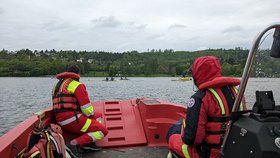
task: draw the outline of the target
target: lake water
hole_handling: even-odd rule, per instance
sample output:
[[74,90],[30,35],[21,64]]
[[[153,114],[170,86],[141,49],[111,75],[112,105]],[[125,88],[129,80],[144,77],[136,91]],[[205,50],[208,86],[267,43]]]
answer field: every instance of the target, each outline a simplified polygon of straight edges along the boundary
[[[90,97],[92,101],[103,100],[124,100],[143,97],[164,100],[183,105],[187,102],[189,97],[194,94],[193,81],[175,81],[179,78],[163,77],[157,77],[151,78],[139,77],[129,78],[129,80],[120,80],[116,77],[116,81],[112,81],[108,82],[104,81],[104,78],[96,77],[83,77],[80,81],[86,85]],[[57,79],[48,77],[30,77],[26,78],[10,77],[1,77],[0,82],[0,136],[7,132],[7,131],[33,114],[48,107],[52,106],[51,97],[51,90],[53,86],[57,81]],[[275,102],[279,105],[279,101],[278,95],[280,91],[280,78],[252,78],[247,85],[248,89],[245,92],[248,106],[251,108],[255,100],[255,90],[273,90]]]

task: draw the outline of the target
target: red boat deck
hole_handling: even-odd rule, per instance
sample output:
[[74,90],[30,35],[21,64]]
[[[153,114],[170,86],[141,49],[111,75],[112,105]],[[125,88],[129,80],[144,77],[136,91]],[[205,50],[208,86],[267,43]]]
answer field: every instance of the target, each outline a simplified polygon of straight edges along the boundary
[[166,157],[168,150],[166,140],[166,134],[170,126],[178,120],[185,116],[185,107],[184,107],[170,103],[149,99],[137,99],[135,100],[111,101],[106,101],[94,102],[94,106],[96,111],[103,113],[103,121],[109,131],[108,135],[103,140],[96,142],[98,145],[103,147],[102,151],[87,153],[82,156],[85,158],[113,158],[117,157],[122,158],[132,157],[135,158],[162,158]]
[[104,114],[103,117],[103,121],[109,132],[107,136],[102,140],[96,143],[97,145],[105,147],[128,146],[134,145],[135,146],[139,145],[143,145],[147,143],[147,141],[143,127],[138,107],[134,106],[135,102],[134,103],[130,100],[126,100],[122,101],[115,101],[95,102],[94,104],[95,110],[100,112]]
[[[103,119],[104,124],[108,128],[109,132],[107,136],[102,140],[97,142],[97,145],[101,146],[105,148],[116,148],[127,146],[127,147],[140,146],[167,146],[165,138],[168,130],[170,126],[178,120],[185,116],[185,109],[184,107],[173,104],[150,99],[136,99],[134,100],[110,101],[102,101],[93,103],[96,111],[100,112],[104,114]],[[171,111],[174,115],[170,115]]]

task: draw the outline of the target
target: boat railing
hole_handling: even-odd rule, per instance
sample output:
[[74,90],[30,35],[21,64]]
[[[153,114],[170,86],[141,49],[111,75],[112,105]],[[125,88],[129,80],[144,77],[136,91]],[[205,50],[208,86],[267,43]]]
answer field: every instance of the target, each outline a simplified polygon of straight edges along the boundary
[[[280,24],[278,23],[279,24],[274,24],[270,25],[267,27],[257,35],[253,43],[253,45],[248,55],[246,63],[242,76],[241,83],[238,89],[237,97],[236,98],[233,106],[232,113],[238,111],[240,105],[243,97],[250,73],[252,69],[253,63],[258,49],[260,45],[260,43],[264,35],[269,31],[273,29],[275,29],[274,34],[274,40],[273,42],[271,51],[270,56],[278,58],[280,58]],[[233,121],[231,120],[230,120],[228,125],[229,125],[224,137],[223,142],[221,148],[221,154],[223,154],[224,147],[225,145],[230,132]]]

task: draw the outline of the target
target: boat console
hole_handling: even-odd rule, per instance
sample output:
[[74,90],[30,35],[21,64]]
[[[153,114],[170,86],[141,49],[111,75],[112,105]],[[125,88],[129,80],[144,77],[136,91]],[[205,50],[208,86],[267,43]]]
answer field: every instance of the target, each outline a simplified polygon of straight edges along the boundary
[[243,157],[247,157],[262,158],[266,157],[273,158],[279,157],[280,153],[280,112],[275,104],[272,91],[256,91],[256,101],[253,107],[253,111],[248,111],[247,115],[239,115],[239,118],[233,124],[231,128],[227,142],[224,149],[224,158]]

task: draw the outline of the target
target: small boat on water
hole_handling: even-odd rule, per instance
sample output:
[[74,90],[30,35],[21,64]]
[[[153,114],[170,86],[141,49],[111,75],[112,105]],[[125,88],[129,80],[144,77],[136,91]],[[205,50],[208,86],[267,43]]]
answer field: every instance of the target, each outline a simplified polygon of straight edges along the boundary
[[104,81],[118,81],[113,77],[109,78],[107,77],[106,76],[105,80],[101,80]]
[[192,77],[181,77],[178,79],[173,79],[170,81],[191,81],[192,79]]
[[121,77],[120,80],[130,80],[126,77],[123,77],[125,78]]
[[[166,157],[168,150],[166,140],[166,135],[170,126],[180,119],[184,118],[187,109],[183,106],[163,101],[145,98],[140,99],[124,100],[102,101],[93,102],[95,109],[103,114],[103,121],[109,132],[107,136],[102,140],[96,143],[103,148],[101,151],[83,154],[83,158],[113,158],[117,157],[150,158],[157,158]],[[221,147],[221,157],[226,158],[247,158],[251,157],[258,158],[280,158],[280,111],[274,100],[272,91],[256,91],[256,101],[252,110],[237,112],[241,103],[252,67],[253,61],[262,38],[267,31],[275,28],[274,39],[271,54],[272,57],[280,58],[280,24],[275,24],[269,26],[259,34],[254,42],[253,46],[249,53],[233,108],[226,132]],[[51,123],[55,122],[52,107],[37,113],[15,127],[7,133],[0,137],[0,156],[4,158],[13,158],[26,146],[29,133],[37,126],[47,126]],[[76,135],[64,132],[63,134],[65,141],[69,140]],[[173,153],[172,156],[177,157]]]
[[188,81],[192,80],[192,77],[182,77],[178,79],[181,81]]

